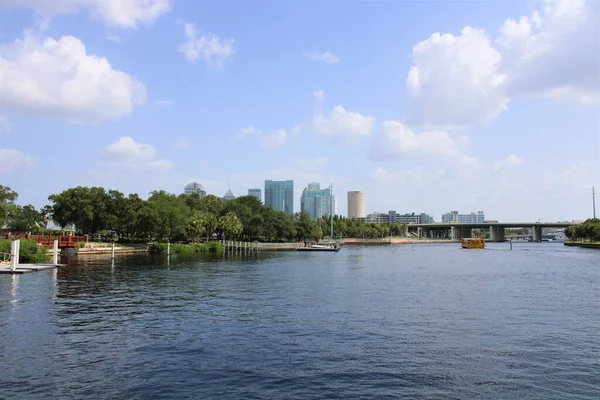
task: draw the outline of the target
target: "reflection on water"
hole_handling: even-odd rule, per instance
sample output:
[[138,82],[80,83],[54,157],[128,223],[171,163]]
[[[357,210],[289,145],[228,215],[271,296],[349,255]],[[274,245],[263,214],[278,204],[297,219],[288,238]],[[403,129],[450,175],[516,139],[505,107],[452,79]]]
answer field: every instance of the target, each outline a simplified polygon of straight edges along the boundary
[[0,398],[310,398],[431,398],[442,399],[489,398],[600,399],[600,330],[600,282],[599,253],[591,250],[567,248],[559,244],[513,244],[514,250],[500,244],[481,251],[462,250],[453,244],[364,247],[346,247],[338,253],[265,252],[247,259],[242,255],[188,257],[155,255],[119,257],[113,262],[104,256],[71,261],[67,267],[20,276],[0,275]]

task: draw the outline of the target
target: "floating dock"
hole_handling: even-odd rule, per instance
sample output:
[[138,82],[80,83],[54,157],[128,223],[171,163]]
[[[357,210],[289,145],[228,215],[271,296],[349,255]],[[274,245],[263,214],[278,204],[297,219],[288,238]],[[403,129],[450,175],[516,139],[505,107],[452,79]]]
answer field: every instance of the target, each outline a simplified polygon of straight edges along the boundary
[[0,274],[21,274],[56,268],[65,264],[58,264],[58,240],[54,240],[53,259],[53,263],[35,264],[19,264],[20,239],[16,239],[11,242],[10,260],[0,260]]

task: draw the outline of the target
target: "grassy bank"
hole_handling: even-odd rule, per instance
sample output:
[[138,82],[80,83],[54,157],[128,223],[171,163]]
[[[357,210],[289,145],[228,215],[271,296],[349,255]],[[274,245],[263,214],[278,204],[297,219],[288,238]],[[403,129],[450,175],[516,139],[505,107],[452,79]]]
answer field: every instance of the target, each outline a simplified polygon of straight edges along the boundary
[[[170,248],[171,254],[189,254],[205,252],[217,253],[224,251],[224,246],[219,242],[206,242],[208,243],[196,244],[190,244],[172,243]],[[149,246],[149,251],[153,253],[167,253],[167,243],[157,243]]]
[[[46,262],[50,260],[50,256],[47,251],[42,246],[38,245],[37,241],[32,239],[20,239],[19,263],[39,263]],[[10,253],[11,240],[7,239],[0,239],[0,253]]]
[[566,246],[574,246],[578,247],[591,248],[600,249],[600,242],[596,241],[597,242],[583,242],[571,241],[567,241],[563,243]]

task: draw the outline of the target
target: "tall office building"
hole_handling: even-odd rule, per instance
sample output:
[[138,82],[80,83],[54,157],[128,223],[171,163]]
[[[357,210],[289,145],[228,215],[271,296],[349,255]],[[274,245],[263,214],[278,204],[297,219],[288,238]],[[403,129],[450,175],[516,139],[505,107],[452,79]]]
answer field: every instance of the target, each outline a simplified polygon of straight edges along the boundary
[[265,180],[265,199],[264,204],[278,211],[282,211],[292,216],[294,212],[293,180],[277,181]]
[[364,193],[361,191],[349,191],[347,195],[348,195],[348,211],[347,218],[365,218],[364,207]]
[[485,221],[484,212],[479,210],[477,213],[463,214],[459,214],[458,211],[451,211],[442,215],[442,222],[453,223],[482,223]]
[[206,197],[206,192],[201,184],[196,182],[192,182],[185,186],[184,190],[184,194],[187,194],[198,193],[202,199],[203,198]]
[[259,188],[251,188],[253,189],[248,189],[248,195],[256,197],[259,201],[262,201],[262,190]]
[[335,196],[332,195],[330,188],[324,189],[320,189],[320,184],[315,182],[307,184],[309,185],[304,189],[301,198],[301,211],[308,213],[312,220],[316,220],[324,216],[328,216],[333,213],[335,216],[336,209]]

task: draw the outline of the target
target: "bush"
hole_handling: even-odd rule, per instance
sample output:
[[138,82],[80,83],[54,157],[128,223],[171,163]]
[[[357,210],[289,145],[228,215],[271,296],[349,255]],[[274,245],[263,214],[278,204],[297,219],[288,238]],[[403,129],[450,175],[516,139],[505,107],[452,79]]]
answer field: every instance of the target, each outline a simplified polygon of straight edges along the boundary
[[[222,252],[224,249],[223,245],[219,242],[209,242],[201,244],[191,244],[171,243],[171,254],[190,254],[204,252],[209,252],[213,253]],[[158,243],[151,245],[149,251],[155,253],[166,253],[168,244],[164,243]]]
[[84,242],[77,242],[75,246],[77,249],[84,248],[86,245],[86,243]]
[[[47,250],[38,244],[36,240],[30,239],[21,239],[20,242],[19,263],[37,263],[49,261],[50,257]],[[0,252],[5,253],[10,253],[11,240],[7,239],[0,239]]]

